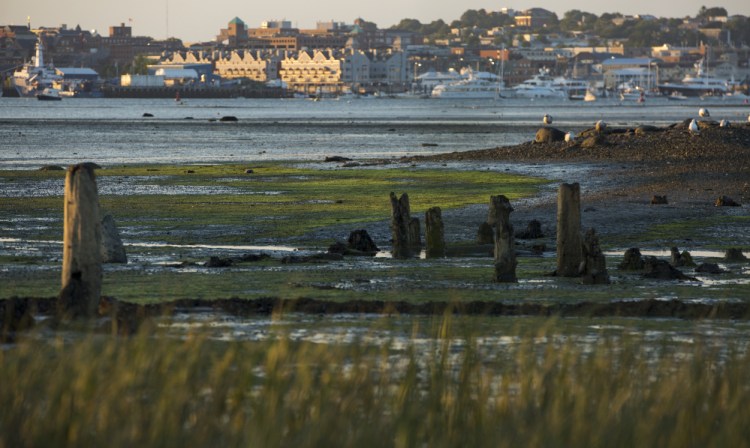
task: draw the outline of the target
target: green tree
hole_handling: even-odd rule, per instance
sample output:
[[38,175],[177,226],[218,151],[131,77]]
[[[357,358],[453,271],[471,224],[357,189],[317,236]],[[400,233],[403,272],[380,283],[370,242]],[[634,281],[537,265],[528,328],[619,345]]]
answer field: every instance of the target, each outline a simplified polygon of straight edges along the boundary
[[699,18],[704,18],[722,16],[728,16],[728,13],[726,9],[722,7],[715,7],[707,8],[702,5],[696,17]]

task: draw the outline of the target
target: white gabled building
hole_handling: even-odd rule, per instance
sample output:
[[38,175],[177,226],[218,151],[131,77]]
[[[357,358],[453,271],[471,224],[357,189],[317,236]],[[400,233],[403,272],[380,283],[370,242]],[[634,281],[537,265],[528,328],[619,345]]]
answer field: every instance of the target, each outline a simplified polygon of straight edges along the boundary
[[276,52],[270,53],[253,52],[246,50],[235,50],[228,53],[221,54],[215,61],[215,73],[225,79],[229,79],[246,78],[261,82],[279,79],[279,63],[282,59]]

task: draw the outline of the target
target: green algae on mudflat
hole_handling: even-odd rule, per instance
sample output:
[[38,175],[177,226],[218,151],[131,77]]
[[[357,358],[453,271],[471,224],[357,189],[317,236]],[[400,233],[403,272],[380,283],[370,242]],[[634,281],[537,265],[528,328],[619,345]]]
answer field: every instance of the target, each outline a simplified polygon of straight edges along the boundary
[[[486,202],[490,195],[503,194],[512,199],[534,195],[545,180],[538,178],[486,171],[464,171],[448,169],[416,169],[412,167],[397,168],[315,169],[283,164],[266,164],[252,167],[252,173],[246,174],[247,165],[134,166],[114,167],[96,171],[101,185],[116,179],[126,179],[136,185],[156,186],[153,194],[127,194],[127,190],[117,194],[100,194],[102,213],[112,213],[121,228],[134,229],[142,240],[180,243],[195,242],[249,242],[256,238],[273,239],[302,235],[314,229],[336,224],[356,224],[387,219],[390,213],[389,192],[408,193],[414,214],[436,205],[446,209]],[[28,216],[57,216],[62,214],[61,197],[6,197],[0,204],[0,213],[10,216],[17,214]],[[59,172],[7,171],[0,174],[7,182],[59,178]],[[215,194],[201,194],[199,187],[224,187],[232,190]],[[166,188],[181,186],[179,194],[159,194],[159,187]],[[59,234],[61,222],[56,222],[48,233]],[[197,195],[190,192],[189,188],[196,188]],[[213,227],[217,232],[204,232]]]
[[750,216],[742,215],[736,215],[730,216],[723,214],[712,216],[707,216],[699,218],[679,219],[653,224],[645,232],[629,233],[609,236],[603,245],[607,247],[650,247],[654,248],[677,246],[681,249],[690,251],[692,247],[698,247],[704,250],[725,250],[729,248],[746,247],[750,246]]

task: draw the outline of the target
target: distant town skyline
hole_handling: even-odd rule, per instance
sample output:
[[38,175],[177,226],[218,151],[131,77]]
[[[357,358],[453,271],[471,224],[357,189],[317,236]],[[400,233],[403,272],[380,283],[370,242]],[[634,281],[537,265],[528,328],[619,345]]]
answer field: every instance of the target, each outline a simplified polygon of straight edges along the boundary
[[586,0],[574,0],[563,2],[552,0],[514,1],[501,3],[488,0],[474,0],[470,3],[441,0],[382,0],[364,3],[339,0],[316,2],[293,0],[280,4],[272,2],[250,3],[234,0],[224,1],[217,4],[196,0],[131,0],[127,2],[92,2],[88,0],[69,0],[62,4],[48,0],[29,2],[25,0],[3,0],[0,10],[0,25],[25,25],[29,17],[32,27],[54,27],[65,23],[70,29],[78,26],[107,36],[109,27],[123,23],[133,28],[133,34],[161,39],[175,37],[187,42],[210,41],[235,17],[239,17],[250,27],[259,27],[263,20],[287,20],[298,28],[314,28],[318,21],[352,22],[359,17],[375,23],[382,28],[388,28],[405,18],[416,19],[425,24],[441,18],[448,23],[459,18],[467,9],[482,9],[496,11],[505,7],[517,10],[539,7],[555,12],[561,18],[565,11],[576,9],[597,14],[618,12],[627,15],[648,14],[660,17],[679,17],[694,16],[702,6],[726,8],[729,14],[750,16],[750,3],[746,0],[727,0],[720,4],[708,4],[703,0],[684,0],[680,2],[656,2],[645,0],[632,0],[624,4]]

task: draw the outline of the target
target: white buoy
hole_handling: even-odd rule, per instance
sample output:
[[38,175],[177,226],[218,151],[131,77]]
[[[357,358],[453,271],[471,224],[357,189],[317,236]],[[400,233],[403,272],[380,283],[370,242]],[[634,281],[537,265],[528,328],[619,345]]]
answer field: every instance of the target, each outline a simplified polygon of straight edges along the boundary
[[693,134],[698,135],[700,134],[700,130],[695,120],[696,119],[692,119],[688,127],[689,131]]
[[730,125],[729,121],[725,119],[722,119],[719,125],[721,127],[729,127]]
[[709,113],[708,109],[704,108],[700,108],[698,112],[699,116],[702,117],[710,117],[710,113]]
[[571,142],[575,140],[576,136],[574,132],[567,132],[565,136],[565,142]]
[[551,116],[549,114],[545,114],[543,117],[543,123],[546,125],[551,125],[553,121]]
[[600,120],[596,122],[595,127],[596,131],[598,132],[602,132],[606,129],[607,125],[606,123],[601,120]]

